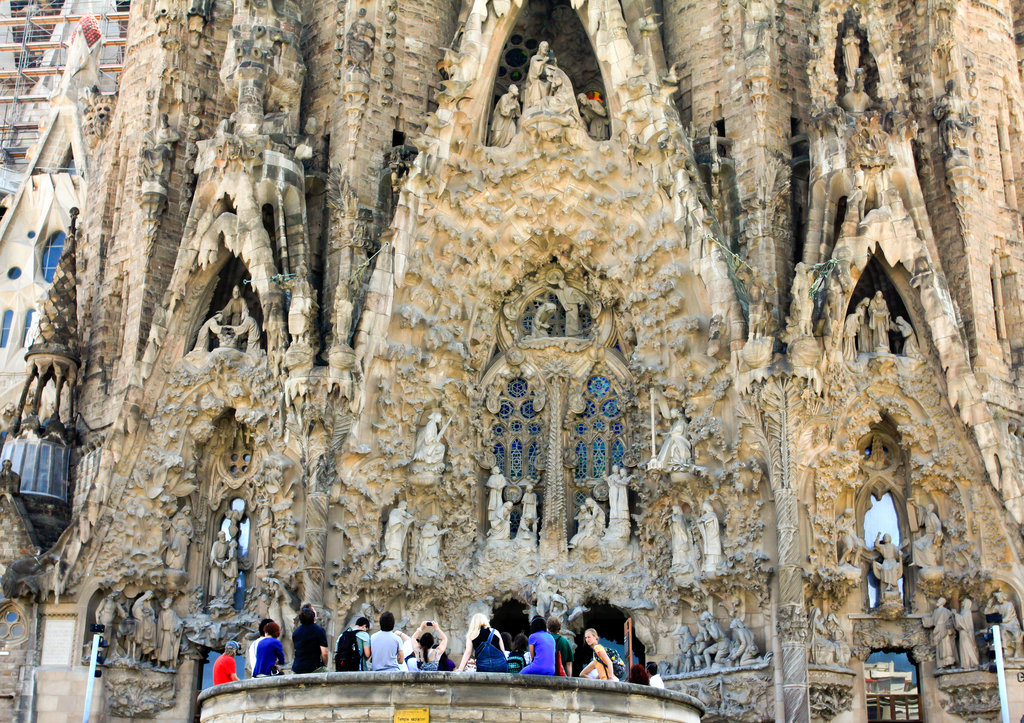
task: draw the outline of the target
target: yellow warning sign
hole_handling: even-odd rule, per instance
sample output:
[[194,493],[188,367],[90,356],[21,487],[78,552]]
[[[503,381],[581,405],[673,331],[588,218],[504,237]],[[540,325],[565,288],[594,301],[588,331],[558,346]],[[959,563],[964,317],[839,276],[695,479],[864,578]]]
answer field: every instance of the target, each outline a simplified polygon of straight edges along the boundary
[[396,709],[394,716],[394,723],[429,723],[429,708],[416,708],[414,709]]

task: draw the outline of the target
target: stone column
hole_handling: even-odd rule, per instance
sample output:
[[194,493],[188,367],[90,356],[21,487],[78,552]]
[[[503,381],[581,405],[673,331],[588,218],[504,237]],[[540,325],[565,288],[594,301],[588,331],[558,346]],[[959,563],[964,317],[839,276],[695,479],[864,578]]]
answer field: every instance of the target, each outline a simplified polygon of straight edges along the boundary
[[563,442],[563,419],[565,404],[566,383],[564,379],[555,378],[551,380],[551,385],[548,391],[547,411],[548,427],[548,447],[546,457],[544,504],[540,538],[540,555],[546,562],[564,558],[567,554],[567,530],[564,457]]

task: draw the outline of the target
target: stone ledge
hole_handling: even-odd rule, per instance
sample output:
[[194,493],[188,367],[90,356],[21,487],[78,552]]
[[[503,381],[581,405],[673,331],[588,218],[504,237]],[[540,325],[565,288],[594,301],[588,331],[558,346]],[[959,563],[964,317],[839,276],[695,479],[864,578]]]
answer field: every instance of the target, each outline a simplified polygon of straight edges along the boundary
[[429,707],[433,721],[463,720],[469,713],[473,720],[497,720],[496,715],[533,720],[543,711],[553,723],[616,719],[628,721],[671,721],[681,723],[697,723],[706,708],[698,699],[684,693],[622,683],[544,676],[468,673],[326,673],[253,679],[207,688],[198,695],[202,721],[212,723],[238,723],[281,713],[286,720],[335,720],[356,719],[391,723],[396,708]]

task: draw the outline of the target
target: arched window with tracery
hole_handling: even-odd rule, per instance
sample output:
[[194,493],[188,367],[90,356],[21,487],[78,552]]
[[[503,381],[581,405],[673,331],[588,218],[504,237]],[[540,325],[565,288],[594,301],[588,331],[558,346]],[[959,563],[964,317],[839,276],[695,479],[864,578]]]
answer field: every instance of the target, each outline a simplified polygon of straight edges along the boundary
[[539,412],[534,409],[534,393],[525,377],[515,377],[507,382],[499,398],[499,406],[491,432],[494,442],[493,452],[499,468],[510,483],[517,484],[525,478],[535,479],[539,476],[537,466],[541,452],[542,427]]
[[618,393],[610,377],[603,375],[593,375],[586,381],[583,397],[583,409],[573,422],[575,469],[574,477],[579,483],[590,479],[602,479],[616,466],[622,464],[626,453],[625,425]]

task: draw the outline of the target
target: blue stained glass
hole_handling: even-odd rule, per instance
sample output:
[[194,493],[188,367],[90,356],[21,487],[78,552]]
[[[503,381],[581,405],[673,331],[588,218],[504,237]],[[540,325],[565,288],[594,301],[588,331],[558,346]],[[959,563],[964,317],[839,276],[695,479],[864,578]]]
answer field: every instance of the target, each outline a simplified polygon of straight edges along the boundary
[[574,500],[577,508],[581,507],[586,503],[587,496],[583,491],[577,491],[574,497]]
[[495,444],[493,449],[496,460],[496,465],[500,468],[504,468],[505,454],[505,445],[499,442]]
[[575,475],[576,479],[584,479],[587,475],[587,447],[585,442],[581,441],[577,443],[575,450],[576,451],[577,463]]
[[581,423],[576,425],[576,432],[581,435],[586,433],[587,429],[586,425]]
[[538,476],[536,463],[540,452],[540,448],[538,442],[531,442],[528,448],[527,455],[527,477],[535,478]]
[[499,412],[498,416],[503,419],[507,419],[511,417],[514,411],[512,403],[504,399],[501,403]]
[[528,428],[528,433],[535,436],[540,434],[541,430],[540,425],[536,423],[531,423]]
[[518,480],[522,478],[523,474],[523,448],[521,440],[516,439],[511,443],[510,450],[509,477],[512,480]]
[[617,436],[623,434],[624,428],[621,422],[616,422],[611,425],[611,431]]
[[625,452],[625,446],[622,440],[616,440],[612,446],[611,460],[613,465],[622,465]]
[[508,394],[514,398],[520,398],[526,395],[528,387],[527,382],[521,378],[517,378],[510,381],[507,386]]
[[619,414],[619,410],[618,401],[615,399],[609,399],[602,404],[602,411],[605,416],[612,418]]
[[584,416],[588,418],[593,416],[596,412],[596,407],[593,401],[587,399],[585,405]]
[[536,413],[534,409],[532,398],[523,402],[520,407],[519,412],[523,418],[528,419],[532,418]]
[[600,376],[593,376],[588,382],[588,390],[593,396],[602,397],[606,395],[610,388],[610,382],[606,377]]
[[519,433],[522,429],[522,424],[519,420],[514,420],[510,423],[509,428],[512,433]]
[[592,424],[594,431],[600,431],[604,430],[605,426],[603,420],[597,419]]
[[492,428],[492,432],[493,436],[498,437],[504,436],[505,432],[505,428],[501,425],[494,425]]
[[600,439],[595,439],[593,443],[593,450],[592,473],[592,477],[604,477],[605,473],[606,455],[606,449],[604,440]]

